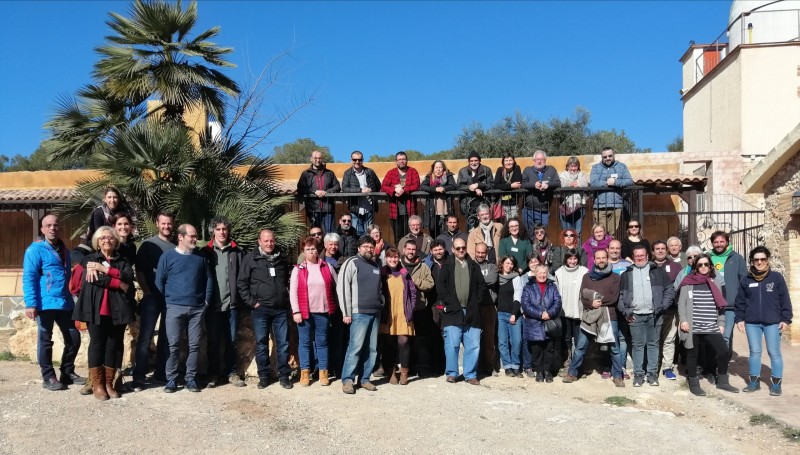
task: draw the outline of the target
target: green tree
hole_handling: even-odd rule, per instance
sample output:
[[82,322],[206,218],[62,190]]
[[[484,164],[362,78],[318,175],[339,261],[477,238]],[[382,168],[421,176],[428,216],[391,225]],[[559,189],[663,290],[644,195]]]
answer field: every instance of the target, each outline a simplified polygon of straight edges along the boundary
[[667,151],[670,152],[682,152],[684,148],[683,139],[683,135],[679,135],[674,138],[672,142],[667,145]]
[[323,146],[319,145],[313,140],[309,138],[299,138],[294,141],[275,147],[272,157],[273,162],[279,164],[310,164],[311,153],[316,150],[322,152],[324,162],[329,163],[334,161],[328,146]]
[[190,34],[197,23],[197,2],[193,0],[184,10],[180,2],[170,2],[162,0],[135,0],[130,10],[130,18],[112,12],[107,25],[116,33],[106,37],[108,44],[96,48],[101,57],[94,67],[94,78],[105,81],[109,92],[115,99],[130,100],[138,104],[150,99],[160,99],[164,118],[181,120],[185,110],[194,107],[203,107],[211,117],[225,125],[225,96],[234,96],[239,93],[238,84],[214,67],[235,67],[223,58],[234,50],[228,47],[220,47],[210,40],[219,34],[221,27],[215,26],[190,38]]
[[[75,99],[65,98],[53,117],[46,125],[51,134],[46,147],[50,160],[85,159],[90,167],[102,170],[102,176],[78,183],[75,196],[63,206],[66,217],[86,220],[90,211],[101,203],[102,189],[109,184],[118,187],[137,213],[140,232],[144,235],[154,234],[157,213],[163,209],[176,213],[178,223],[192,223],[203,234],[212,216],[228,216],[236,230],[238,242],[247,248],[255,244],[259,229],[267,227],[274,230],[279,244],[290,249],[305,228],[297,213],[286,213],[291,196],[283,196],[277,180],[279,171],[270,159],[259,158],[256,147],[276,128],[311,100],[307,99],[292,108],[270,116],[260,112],[266,88],[275,83],[271,67],[278,59],[273,59],[251,87],[243,93],[235,83],[217,71],[195,61],[199,58],[215,66],[231,66],[220,57],[232,51],[206,41],[220,32],[217,26],[188,40],[197,17],[197,4],[193,1],[185,11],[179,3],[135,0],[130,19],[114,13],[108,24],[118,35],[106,37],[110,44],[96,49],[102,58],[95,66],[94,81],[79,91]],[[200,106],[224,125],[220,137],[211,137],[210,131],[192,131],[181,121],[184,111]],[[147,115],[145,101],[158,98],[162,102],[158,115]],[[226,110],[233,120],[225,126]],[[257,119],[268,117],[267,123],[258,123]]]
[[459,159],[466,158],[471,151],[476,151],[484,157],[500,157],[509,152],[519,155],[529,155],[539,148],[551,155],[575,155],[596,153],[607,145],[620,153],[632,153],[649,151],[637,148],[632,140],[626,136],[624,131],[608,130],[592,131],[589,127],[591,116],[588,110],[578,107],[573,117],[564,119],[552,118],[547,121],[534,120],[518,112],[513,116],[506,117],[488,129],[483,128],[481,124],[475,123],[463,129],[461,134],[456,137],[456,144],[452,151],[453,158]]
[[[403,150],[407,155],[407,156],[410,161],[426,160],[440,160],[451,159],[451,152],[448,150],[438,152],[427,155],[417,150]],[[392,153],[385,155],[371,155],[368,161],[371,162],[394,162],[396,153]]]
[[31,155],[27,156],[19,154],[9,157],[4,155],[0,155],[0,172],[30,171],[51,170],[76,169],[81,169],[85,167],[86,163],[84,159],[68,160],[52,160],[42,144]]

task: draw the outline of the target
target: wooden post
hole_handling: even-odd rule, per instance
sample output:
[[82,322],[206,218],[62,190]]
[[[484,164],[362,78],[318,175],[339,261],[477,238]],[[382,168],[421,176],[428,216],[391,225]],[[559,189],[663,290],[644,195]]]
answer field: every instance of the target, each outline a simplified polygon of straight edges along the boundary
[[689,192],[688,203],[687,229],[688,239],[688,245],[696,244],[698,240],[696,231],[697,225],[697,191],[694,186]]

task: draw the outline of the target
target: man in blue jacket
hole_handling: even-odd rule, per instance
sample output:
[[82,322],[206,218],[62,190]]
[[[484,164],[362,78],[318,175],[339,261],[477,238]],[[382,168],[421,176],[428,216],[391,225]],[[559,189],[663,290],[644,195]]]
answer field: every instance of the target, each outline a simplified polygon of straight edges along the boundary
[[[24,254],[23,267],[23,291],[27,317],[37,321],[38,329],[37,356],[43,380],[43,387],[52,391],[61,390],[70,384],[82,384],[86,381],[74,372],[74,361],[80,346],[80,336],[72,321],[73,299],[68,290],[70,267],[70,254],[66,246],[59,238],[60,226],[57,215],[49,214],[41,219],[40,228],[42,239],[31,244]],[[61,381],[57,378],[52,362],[53,332],[54,324],[59,326],[64,342],[64,348],[61,361]]]
[[593,165],[590,175],[590,187],[604,189],[604,191],[598,191],[595,196],[594,209],[593,213],[594,223],[603,225],[607,233],[617,237],[617,230],[622,217],[623,199],[623,188],[633,185],[633,180],[627,166],[623,163],[616,161],[614,151],[609,147],[604,147],[601,153],[601,162]]
[[196,248],[198,235],[196,230],[192,225],[184,224],[178,227],[178,244],[176,248],[163,254],[159,260],[156,275],[156,287],[164,296],[166,304],[166,332],[169,344],[169,355],[166,366],[167,383],[164,390],[167,394],[177,391],[178,366],[181,347],[181,334],[185,329],[188,340],[188,353],[186,361],[185,388],[193,393],[201,391],[195,379],[198,365],[199,350],[205,311],[213,296],[213,285],[210,269],[205,257]]

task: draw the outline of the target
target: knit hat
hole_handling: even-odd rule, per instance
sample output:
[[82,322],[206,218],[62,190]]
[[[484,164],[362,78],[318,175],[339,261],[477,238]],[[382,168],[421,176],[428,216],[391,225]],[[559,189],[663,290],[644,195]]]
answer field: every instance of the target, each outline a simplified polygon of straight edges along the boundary
[[468,156],[468,160],[473,158],[477,158],[480,162],[481,160],[481,158],[478,152],[472,150]]

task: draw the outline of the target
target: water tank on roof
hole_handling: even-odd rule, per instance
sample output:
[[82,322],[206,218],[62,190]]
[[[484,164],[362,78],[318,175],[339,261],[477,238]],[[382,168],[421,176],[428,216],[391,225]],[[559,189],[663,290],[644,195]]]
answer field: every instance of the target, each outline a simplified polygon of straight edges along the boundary
[[729,15],[728,40],[728,50],[730,51],[741,44],[754,44],[796,41],[800,39],[800,0],[759,1],[755,0],[733,0]]

